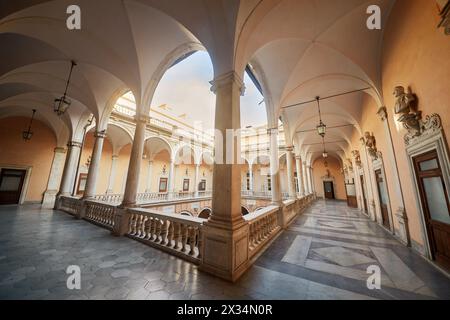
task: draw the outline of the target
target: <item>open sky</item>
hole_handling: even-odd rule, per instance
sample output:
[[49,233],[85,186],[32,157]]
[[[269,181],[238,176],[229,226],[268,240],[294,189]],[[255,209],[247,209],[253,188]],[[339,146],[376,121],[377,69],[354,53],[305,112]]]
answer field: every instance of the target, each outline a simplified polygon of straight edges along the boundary
[[[192,123],[201,121],[204,129],[209,129],[214,127],[215,110],[215,96],[210,90],[211,86],[210,82],[213,78],[213,67],[209,56],[207,52],[199,51],[168,70],[162,79],[156,91],[152,104],[153,108],[166,104],[171,109],[170,112],[178,116],[184,115],[185,121]],[[267,120],[265,104],[257,105],[263,100],[263,96],[259,92],[247,74],[245,74],[244,81],[246,88],[245,94],[241,99],[241,127],[263,125],[267,124]]]

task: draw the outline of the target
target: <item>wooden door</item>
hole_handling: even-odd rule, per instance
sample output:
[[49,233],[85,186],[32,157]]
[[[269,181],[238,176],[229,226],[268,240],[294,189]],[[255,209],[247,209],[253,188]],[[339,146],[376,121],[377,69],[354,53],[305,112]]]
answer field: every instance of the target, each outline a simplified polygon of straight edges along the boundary
[[362,174],[360,177],[362,193],[364,206],[364,210],[367,214],[368,212],[368,208],[366,194],[364,181],[364,177]]
[[436,150],[414,157],[414,164],[420,195],[421,202],[425,218],[425,222],[431,249],[432,258],[440,265],[450,271],[450,214],[448,194],[443,178],[443,175]]
[[335,199],[334,191],[333,182],[329,181],[324,181],[324,189],[325,199]]
[[388,207],[388,196],[387,192],[386,183],[383,175],[381,169],[375,171],[375,173],[377,184],[379,198],[379,202],[382,216],[382,220],[383,226],[387,228],[388,229],[390,229],[390,225]]
[[26,174],[26,170],[2,169],[0,175],[0,204],[4,205],[7,204],[19,204],[21,194]]

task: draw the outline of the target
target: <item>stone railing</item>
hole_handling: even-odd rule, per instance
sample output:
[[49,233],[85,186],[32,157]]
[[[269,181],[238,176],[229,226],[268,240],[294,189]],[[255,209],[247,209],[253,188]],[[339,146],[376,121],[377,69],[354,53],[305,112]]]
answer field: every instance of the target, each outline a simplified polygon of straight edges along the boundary
[[278,216],[279,214],[279,206],[269,206],[269,207],[262,209],[244,216],[244,219],[248,222],[249,226],[249,255],[250,259],[254,257],[264,247],[266,243],[270,241],[281,229]]
[[202,236],[201,232],[202,224],[206,220],[198,218],[184,216],[171,214],[165,214],[149,210],[141,209],[129,209],[128,229],[126,235],[131,238],[165,251],[198,264],[201,262],[202,244]]
[[241,191],[241,196],[244,197],[248,197],[265,198],[271,198],[272,196],[271,192],[269,191]]
[[123,198],[123,194],[104,194],[102,195],[96,195],[94,199],[97,201],[99,201],[109,203],[115,203],[119,204],[122,202]]
[[139,193],[137,196],[137,202],[139,203],[152,202],[156,202],[168,200],[168,193]]
[[114,226],[115,215],[115,211],[116,207],[114,205],[93,201],[84,201],[84,214],[83,218],[96,224],[107,229],[112,230]]
[[[203,229],[204,219],[156,211],[151,209],[135,208],[123,208],[117,207],[113,204],[92,200],[83,200],[71,197],[59,197],[57,204],[59,209],[74,215],[80,219],[84,219],[109,230],[116,236],[126,236],[133,239],[199,265],[204,265],[203,256],[203,237],[209,239],[202,234],[209,229]],[[278,234],[289,226],[315,199],[315,195],[311,194],[301,198],[284,201],[281,206],[271,205],[251,213],[243,217],[248,225],[248,258],[247,262],[250,266],[258,258]]]
[[82,203],[79,198],[76,197],[60,196],[57,200],[56,208],[63,211],[75,216],[77,215],[81,207]]
[[198,191],[198,197],[212,197],[212,191]]

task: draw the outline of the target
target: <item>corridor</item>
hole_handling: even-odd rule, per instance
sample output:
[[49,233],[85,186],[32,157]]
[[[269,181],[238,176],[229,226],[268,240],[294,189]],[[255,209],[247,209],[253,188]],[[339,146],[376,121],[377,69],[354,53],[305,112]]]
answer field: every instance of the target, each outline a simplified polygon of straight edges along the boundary
[[[85,221],[76,220],[66,213],[41,209],[37,206],[0,207],[0,299],[218,299],[450,299],[450,280],[421,257],[401,245],[383,230],[353,209],[348,209],[344,202],[318,201],[280,235],[247,273],[234,285],[199,271],[194,265],[130,239],[112,237],[109,232]],[[367,275],[366,270],[369,265],[379,265],[382,273],[380,290],[368,290],[366,286]],[[81,290],[68,290],[66,268],[71,265],[78,265],[81,270]]]

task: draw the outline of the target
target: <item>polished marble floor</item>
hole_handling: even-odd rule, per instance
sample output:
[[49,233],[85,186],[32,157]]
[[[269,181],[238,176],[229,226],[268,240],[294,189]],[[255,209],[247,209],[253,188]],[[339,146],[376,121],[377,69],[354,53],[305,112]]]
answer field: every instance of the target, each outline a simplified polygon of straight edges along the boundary
[[[402,246],[386,232],[353,209],[348,209],[344,203],[318,201],[279,236],[246,274],[237,283],[232,284],[200,272],[194,265],[127,238],[113,238],[109,232],[84,221],[79,221],[64,213],[48,210],[42,210],[37,206],[16,207],[12,206],[0,207],[0,299],[215,299],[450,299],[450,279],[438,271],[430,264],[409,249]],[[81,271],[81,290],[68,290],[66,284],[68,276],[65,271],[69,265],[78,265]],[[369,290],[367,286],[367,267],[377,265],[381,271],[381,289]]]

